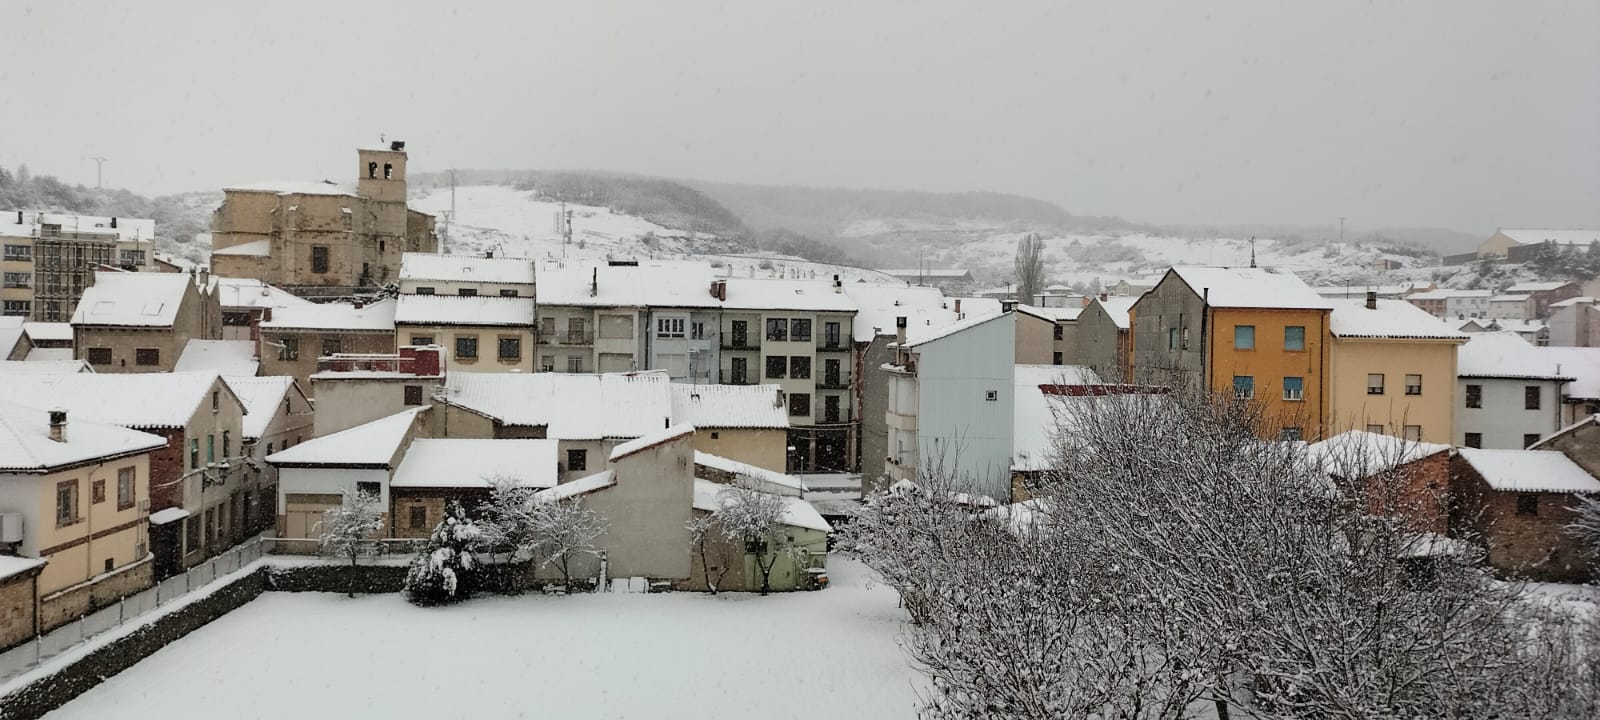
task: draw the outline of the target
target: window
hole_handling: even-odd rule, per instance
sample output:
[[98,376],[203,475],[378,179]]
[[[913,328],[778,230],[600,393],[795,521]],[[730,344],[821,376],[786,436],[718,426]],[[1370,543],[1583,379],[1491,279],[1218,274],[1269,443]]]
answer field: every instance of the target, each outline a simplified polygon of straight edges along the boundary
[[213,390],[211,394],[211,410],[215,413],[220,411],[220,391]]
[[810,404],[810,395],[806,393],[793,393],[789,395],[789,414],[792,416],[809,416],[811,411]]
[[1538,410],[1541,406],[1541,395],[1539,386],[1525,386],[1524,393],[1525,397],[1524,401],[1525,409],[1530,410]]
[[513,337],[502,337],[498,338],[498,351],[497,355],[499,360],[520,360],[521,356],[521,349],[520,338],[512,336]]
[[222,457],[225,462],[232,455],[231,450],[231,431],[227,430],[224,430],[222,436]]
[[540,360],[540,370],[546,372],[554,372],[555,366],[555,358],[551,355],[543,355]]
[[825,322],[825,342],[827,347],[837,347],[840,345],[841,333],[841,326],[839,322]]
[[787,364],[787,358],[784,356],[768,356],[766,359],[766,377],[771,378],[782,378],[786,376]]
[[1284,400],[1297,401],[1304,399],[1303,392],[1303,377],[1283,377],[1283,391],[1282,396]]
[[436,294],[436,288],[429,286],[420,286],[415,289],[414,294],[419,295],[431,296]]
[[112,352],[110,348],[102,347],[93,347],[87,349],[87,358],[89,363],[97,365],[108,365],[112,363]]
[[342,352],[342,339],[338,337],[324,337],[321,341],[321,356],[327,357]]
[[715,431],[711,431],[711,439],[714,440],[719,439],[719,432]]
[[704,322],[697,321],[690,324],[690,338],[698,340],[705,339],[705,326]]
[[478,338],[475,336],[457,336],[455,340],[456,352],[457,359],[476,359],[478,356]]
[[1168,347],[1169,350],[1178,350],[1178,328],[1169,328],[1167,333]]
[[270,442],[267,444],[266,455],[270,455],[274,453],[274,443]]
[[1250,325],[1237,325],[1234,329],[1234,343],[1235,349],[1242,350],[1254,349],[1255,341],[1255,327]]
[[810,319],[799,318],[791,320],[790,326],[790,339],[794,341],[810,341],[812,337],[812,322]]
[[186,519],[185,531],[186,545],[186,553],[192,553],[200,549],[200,527],[201,518],[197,516],[192,516]]
[[738,320],[730,321],[730,333],[732,336],[732,346],[737,348],[740,347],[746,347],[748,343],[748,321]]
[[134,468],[123,468],[118,470],[117,493],[117,504],[119,510],[132,507],[135,503],[135,493],[134,480],[135,472]]
[[583,372],[582,365],[582,356],[567,356],[567,372],[572,373],[579,373]]
[[159,349],[153,348],[136,348],[135,354],[136,365],[143,366],[154,366],[160,364],[160,356]]
[[587,468],[587,451],[583,449],[569,449],[566,454],[567,456],[567,469],[570,471],[585,471]]
[[782,341],[787,340],[788,322],[784,319],[768,319],[766,322],[766,339],[770,341]]
[[32,245],[5,244],[4,249],[4,253],[3,258],[7,260],[24,261],[31,261],[32,257]]
[[3,275],[3,287],[8,288],[27,288],[31,287],[31,273],[25,272],[5,272]]
[[77,480],[71,480],[57,483],[56,494],[56,521],[58,527],[69,525],[75,523],[78,517],[78,503]]
[[472,288],[462,288],[458,290],[458,297],[474,297],[478,294],[476,289]]
[[998,390],[985,390],[985,400],[988,402],[998,402]]
[[1464,436],[1463,446],[1470,448],[1482,448],[1482,433],[1468,432]]
[[1541,436],[1536,433],[1531,433],[1529,434],[1524,434],[1523,439],[1524,449],[1528,448],[1536,444],[1540,441]]
[[1300,441],[1303,436],[1302,428],[1290,426],[1281,428],[1279,439],[1283,441]]
[[199,438],[192,438],[190,441],[190,469],[196,469],[199,467]]
[[1536,516],[1538,513],[1538,493],[1518,493],[1516,503],[1516,514],[1526,516]]
[[1474,384],[1466,384],[1465,403],[1467,408],[1482,408],[1482,385]]
[[290,338],[286,337],[280,339],[278,360],[291,361],[298,359],[299,343],[298,338]]
[[1384,374],[1368,374],[1367,379],[1367,395],[1384,395],[1384,390],[1385,378]]
[[747,359],[742,357],[735,357],[730,359],[730,365],[731,383],[736,384],[745,384],[748,378]]
[[432,335],[412,335],[410,344],[413,346],[425,346],[432,345],[434,339]]
[[31,312],[31,301],[25,300],[5,300],[0,307],[0,314],[7,316],[28,316]]
[[795,356],[790,358],[790,377],[796,379],[809,379],[811,376],[811,358],[804,356]]
[[1419,374],[1405,374],[1405,395],[1412,396],[1420,396],[1422,393],[1422,376]]
[[330,269],[330,254],[329,247],[324,245],[314,245],[312,248],[312,273],[328,273]]
[[215,435],[209,434],[207,435],[206,452],[206,461],[208,466],[215,463]]
[[1405,425],[1403,428],[1403,438],[1408,441],[1416,442],[1420,442],[1422,438],[1422,430],[1420,425]]
[[1234,394],[1236,399],[1246,400],[1253,399],[1254,395],[1254,380],[1253,376],[1234,376],[1233,380]]
[[427,507],[419,505],[414,505],[409,507],[409,529],[427,529]]
[[91,503],[96,504],[103,503],[106,499],[106,484],[104,479],[97,479],[92,481],[91,488]]
[[356,490],[358,495],[362,494],[369,495],[373,497],[381,497],[381,483],[377,481],[358,481],[356,484]]
[[114,569],[114,559],[110,557],[107,557],[104,562],[103,567],[103,573],[111,573]]
[[383,163],[383,175],[384,179],[392,179],[393,175],[393,167],[392,163]]
[[1367,432],[1375,434],[1384,434],[1385,427],[1380,424],[1368,424],[1365,428]]
[[1053,328],[1053,340],[1062,340],[1064,337],[1064,327],[1060,325],[1055,325]]
[[515,289],[500,289],[498,294],[502,297],[507,297],[514,298],[519,297],[519,292]]
[[684,326],[686,321],[682,318],[657,318],[657,336],[663,338],[685,338]]
[[1304,326],[1286,326],[1284,334],[1284,349],[1287,351],[1301,351],[1305,350],[1305,330]]
[[377,162],[368,162],[368,178],[377,178]]
[[1052,359],[1052,363],[1059,366],[1063,364],[1063,353],[1059,352],[1053,352]]

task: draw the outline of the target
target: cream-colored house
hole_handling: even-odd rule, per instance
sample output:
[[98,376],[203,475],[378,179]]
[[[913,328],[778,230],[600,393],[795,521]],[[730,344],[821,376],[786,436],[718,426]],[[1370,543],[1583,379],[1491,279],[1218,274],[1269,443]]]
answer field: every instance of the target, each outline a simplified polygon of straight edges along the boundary
[[536,297],[535,261],[526,258],[488,257],[409,252],[402,256],[399,281],[400,293],[413,295]]
[[673,383],[672,388],[672,419],[675,424],[689,424],[695,427],[694,443],[696,451],[727,458],[781,474],[786,468],[789,421],[782,391],[774,385],[696,385]]
[[37,581],[40,632],[46,631],[124,596],[149,587],[154,580],[148,533],[151,452],[167,445],[166,438],[139,431],[82,420],[65,410],[45,410],[0,401],[0,515],[13,514],[21,533],[15,540],[0,537],[0,549],[19,556],[43,559],[47,562]]
[[174,369],[179,357],[190,340],[215,340],[221,337],[221,314],[207,278],[196,278],[185,274],[106,272],[95,272],[94,286],[86,289],[71,319],[76,357],[87,361],[100,373],[170,372]]
[[455,372],[519,372],[530,373],[534,371],[534,297],[411,295],[400,295],[394,318],[397,345],[402,346],[442,345],[448,352],[451,370]]
[[1078,319],[1083,310],[1082,304],[1072,307],[1041,307],[1022,305],[1016,306],[1016,363],[1036,365],[1066,365],[1075,357]]
[[1333,434],[1351,429],[1402,437],[1416,442],[1454,444],[1457,391],[1457,349],[1470,338],[1407,301],[1370,298],[1364,301],[1336,300],[1329,320],[1332,340],[1330,355],[1331,386],[1329,415]]

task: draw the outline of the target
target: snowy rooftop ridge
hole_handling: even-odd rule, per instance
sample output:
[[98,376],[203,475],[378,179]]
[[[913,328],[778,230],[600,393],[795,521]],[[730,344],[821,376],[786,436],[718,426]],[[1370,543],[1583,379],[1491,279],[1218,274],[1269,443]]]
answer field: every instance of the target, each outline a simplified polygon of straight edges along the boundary
[[[1506,288],[1505,294],[1509,295],[1520,294],[1529,294],[1537,292],[1549,292],[1574,283],[1566,281],[1537,281],[1519,283]],[[1600,235],[1595,239],[1600,241]]]
[[609,469],[568,482],[559,484],[537,492],[532,495],[534,500],[543,501],[556,501],[565,500],[600,491],[617,485],[615,470]]
[[1548,346],[1533,348],[1535,354],[1546,362],[1553,364],[1553,370],[1563,376],[1571,378],[1571,382],[1562,389],[1565,396],[1572,399],[1600,399],[1600,348],[1584,347]]
[[1033,316],[1054,323],[1064,321],[1076,321],[1084,309],[1082,306],[1066,308],[1056,307],[1038,307],[1024,304],[1020,304],[1015,307],[1017,312]]
[[[784,524],[795,527],[831,532],[833,528],[810,503],[800,498],[787,496],[777,496],[785,503],[781,520]],[[714,513],[721,511],[723,506],[722,492],[729,487],[701,478],[694,479],[693,509]]]
[[700,451],[694,451],[694,464],[739,476],[746,476],[760,483],[766,483],[797,492],[803,492],[810,490],[801,479],[795,476],[770,470],[717,455]]
[[263,435],[286,396],[296,384],[294,378],[289,376],[224,376],[223,381],[239,399],[246,409],[246,414],[242,419],[242,434],[246,440],[258,439]]
[[672,403],[669,376],[659,370],[628,373],[584,374],[562,373],[450,373],[440,396],[446,402],[508,425],[547,427],[546,437],[560,439],[637,438],[668,426],[672,420]]
[[77,233],[115,233],[120,241],[149,241],[155,238],[155,219],[93,216],[9,209],[0,212],[0,236],[13,237],[38,237],[42,224],[59,225],[62,232]]
[[1009,317],[1009,313],[1002,312],[997,314],[971,317],[940,327],[919,329],[915,328],[907,328],[907,341],[899,346],[906,348],[911,348],[939,340],[997,319]]
[[221,308],[276,308],[313,306],[311,302],[286,291],[253,278],[238,278],[216,277],[214,286]]
[[1459,448],[1458,453],[1484,480],[1495,491],[1512,492],[1595,493],[1600,492],[1600,482],[1561,452],[1550,450],[1510,450]]
[[672,417],[675,422],[692,424],[699,428],[784,429],[790,426],[787,410],[780,399],[780,388],[776,385],[696,385],[673,383],[671,387],[672,395]]
[[[92,368],[84,360],[20,360],[14,361],[0,360],[0,375],[12,374],[17,375],[25,374],[36,375],[87,373],[93,373]],[[67,349],[67,356],[71,354],[71,349]],[[36,349],[32,352],[37,352],[41,349]]]
[[174,367],[174,371],[213,371],[226,376],[251,376],[257,374],[260,364],[256,356],[256,342],[245,340],[212,340],[192,339],[184,347]]
[[177,428],[185,426],[208,398],[218,376],[215,372],[99,374],[95,373],[31,375],[6,379],[4,399],[32,407],[65,408],[75,417],[130,428]]
[[274,310],[272,320],[261,322],[261,327],[267,329],[291,329],[369,331],[394,331],[397,302],[393,299],[386,299],[359,307],[349,303],[333,303],[283,307]]
[[417,415],[429,408],[425,406],[407,410],[334,433],[309,440],[266,457],[268,463],[280,466],[303,466],[334,465],[352,467],[387,468],[410,432]]
[[1584,245],[1600,240],[1600,230],[1572,229],[1548,229],[1526,228],[1507,229],[1501,228],[1500,233],[1521,244],[1533,244],[1552,241],[1559,245],[1579,244]]
[[22,329],[32,341],[73,342],[74,336],[70,322],[25,322]]
[[49,438],[51,405],[44,408],[30,407],[9,402],[0,402],[0,472],[43,472],[94,460],[150,451],[167,445],[167,439],[153,434],[76,418],[69,412],[62,443]]
[[1366,477],[1452,449],[1449,445],[1409,441],[1395,436],[1358,430],[1351,430],[1305,447],[1306,456],[1327,474],[1353,479]]
[[1043,470],[1048,467],[1053,456],[1055,436],[1058,426],[1057,411],[1061,403],[1078,402],[1046,392],[1046,386],[1071,385],[1099,385],[1102,381],[1096,372],[1086,366],[1066,366],[1022,364],[1014,367],[1013,434],[1013,471],[1029,472]]
[[179,273],[133,273],[96,271],[94,286],[85,289],[71,320],[71,325],[147,327],[167,327],[173,325],[183,299],[192,286],[190,275]]
[[1131,325],[1130,311],[1139,298],[1135,296],[1112,296],[1102,299],[1097,297],[1092,300],[1090,304],[1098,304],[1119,329],[1129,329]]
[[543,439],[419,439],[413,441],[395,472],[390,487],[433,488],[489,488],[492,479],[501,477],[514,479],[519,487],[548,488],[558,484],[558,441]]
[[1293,273],[1269,268],[1245,268],[1182,266],[1171,268],[1170,273],[1177,276],[1198,296],[1204,297],[1209,306],[1217,308],[1312,309],[1332,309],[1331,301],[1322,297]]
[[420,325],[450,325],[532,327],[535,321],[535,299],[531,297],[428,295],[400,295],[393,321],[397,324]]
[[341,195],[356,196],[355,187],[348,183],[337,183],[329,180],[309,181],[283,180],[285,181],[265,181],[225,186],[223,192],[267,192],[279,195]]
[[1507,331],[1469,333],[1469,340],[1458,348],[1457,372],[1459,377],[1509,378],[1570,380],[1573,376],[1558,369],[1554,356],[1541,353],[1516,333]]
[[1345,338],[1431,339],[1466,341],[1469,336],[1452,328],[1444,322],[1406,300],[1378,299],[1374,308],[1368,308],[1364,300],[1335,300],[1329,323],[1333,336]]
[[399,276],[401,280],[457,282],[475,282],[530,285],[535,283],[535,273],[534,260],[527,258],[501,257],[485,257],[473,255],[457,255],[407,252],[403,254]]
[[686,436],[692,436],[695,431],[694,425],[683,423],[668,427],[658,432],[647,434],[615,446],[609,456],[608,461],[613,463],[621,459],[670,442]]

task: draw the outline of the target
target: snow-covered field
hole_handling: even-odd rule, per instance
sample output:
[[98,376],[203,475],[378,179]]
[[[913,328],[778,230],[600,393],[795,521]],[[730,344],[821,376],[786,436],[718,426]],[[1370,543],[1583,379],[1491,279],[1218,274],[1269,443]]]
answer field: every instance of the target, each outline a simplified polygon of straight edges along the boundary
[[913,718],[920,681],[897,645],[902,616],[892,591],[880,585],[869,587],[867,570],[850,559],[836,556],[830,563],[834,587],[821,592],[767,596],[690,594],[485,597],[447,608],[416,608],[394,594],[349,599],[339,594],[269,593],[156,653],[46,717],[53,718],[391,718]]

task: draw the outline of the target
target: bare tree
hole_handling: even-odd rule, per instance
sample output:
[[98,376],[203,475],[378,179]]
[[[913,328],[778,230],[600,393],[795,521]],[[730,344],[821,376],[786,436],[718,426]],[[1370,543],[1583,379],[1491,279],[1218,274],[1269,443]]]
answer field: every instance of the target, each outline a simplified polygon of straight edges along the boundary
[[1026,304],[1032,304],[1036,295],[1042,291],[1044,279],[1043,241],[1037,233],[1029,233],[1019,240],[1014,262],[1015,275],[1017,287],[1017,301]]
[[[321,523],[322,533],[318,539],[321,552],[335,557],[348,558],[353,568],[360,556],[377,554],[375,539],[383,527],[383,517],[377,495],[359,491],[352,496],[347,492],[342,493],[344,501],[339,505],[328,508]],[[354,597],[353,589],[348,596]]]
[[[702,573],[709,593],[714,595],[718,593],[721,582],[729,571],[734,558],[730,558],[725,545],[716,541],[723,537],[722,529],[715,514],[711,513],[695,514],[686,524],[686,529],[690,532],[691,544],[701,561]],[[714,571],[712,561],[716,562]]]
[[787,543],[787,534],[782,521],[786,507],[784,499],[776,495],[762,491],[755,480],[741,475],[735,483],[721,490],[718,496],[719,508],[716,515],[724,537],[729,540],[743,543],[747,553],[754,555],[757,569],[761,576],[761,595],[770,593],[770,574],[779,557],[783,556]]
[[537,538],[536,562],[542,565],[553,564],[561,571],[564,585],[571,585],[570,561],[575,557],[598,554],[599,548],[593,542],[608,530],[608,523],[583,505],[579,498],[544,500],[535,498],[530,506],[530,521],[533,537]]

